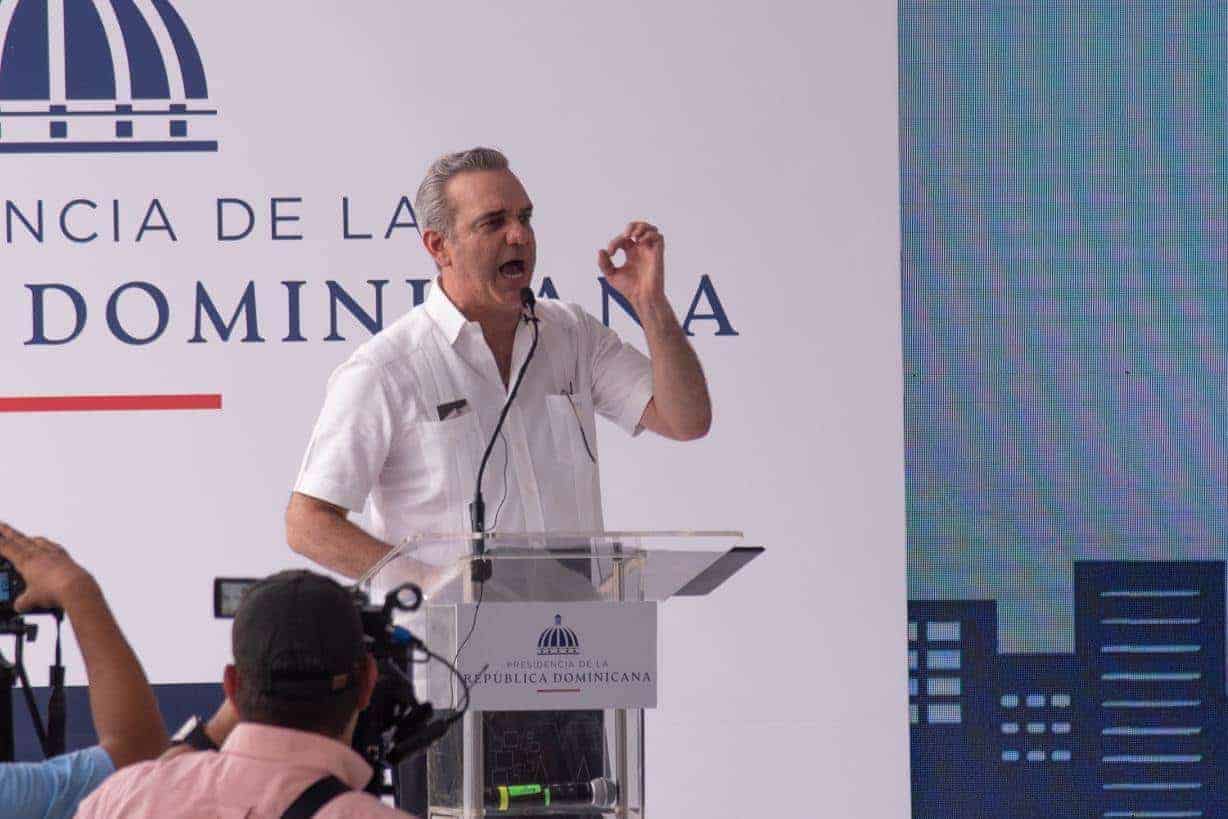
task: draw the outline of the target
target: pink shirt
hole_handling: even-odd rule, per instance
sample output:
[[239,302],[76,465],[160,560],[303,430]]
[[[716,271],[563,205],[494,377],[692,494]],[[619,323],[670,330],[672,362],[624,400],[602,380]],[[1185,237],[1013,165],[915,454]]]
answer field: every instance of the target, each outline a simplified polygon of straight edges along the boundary
[[111,776],[79,807],[77,818],[118,817],[129,819],[277,819],[306,788],[329,773],[357,790],[334,798],[316,815],[321,819],[380,817],[405,819],[408,814],[389,807],[370,794],[359,791],[369,781],[373,769],[349,746],[317,734],[251,723],[237,725],[219,752],[194,752],[132,765]]

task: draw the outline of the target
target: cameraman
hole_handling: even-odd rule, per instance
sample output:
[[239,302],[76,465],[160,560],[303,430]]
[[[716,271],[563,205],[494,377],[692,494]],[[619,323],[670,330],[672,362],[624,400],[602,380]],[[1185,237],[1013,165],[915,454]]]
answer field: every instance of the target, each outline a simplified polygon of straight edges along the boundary
[[350,745],[358,716],[370,700],[378,675],[375,661],[365,648],[362,623],[352,595],[331,579],[302,569],[274,574],[249,589],[243,596],[232,626],[233,665],[225,666],[223,688],[239,719],[218,751],[186,752],[128,768],[110,779],[80,807],[79,819],[110,817],[172,819],[209,819],[226,816],[266,819],[295,815],[323,818],[407,817],[362,790],[374,775],[371,767]]
[[94,578],[74,562],[61,547],[43,538],[30,538],[0,522],[0,555],[10,561],[26,582],[26,590],[13,604],[18,613],[40,608],[62,608],[67,615],[75,632],[88,676],[90,705],[99,745],[36,763],[0,763],[0,811],[6,817],[71,817],[81,800],[117,769],[156,756],[166,747],[167,736],[154,695],[137,659],[120,630]]

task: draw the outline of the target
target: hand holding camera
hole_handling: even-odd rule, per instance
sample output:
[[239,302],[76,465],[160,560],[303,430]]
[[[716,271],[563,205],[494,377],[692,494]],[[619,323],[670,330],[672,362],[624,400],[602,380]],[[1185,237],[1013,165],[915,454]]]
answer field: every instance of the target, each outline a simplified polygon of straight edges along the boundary
[[44,538],[31,538],[0,521],[0,616],[66,608],[73,599],[84,594],[100,594],[92,576],[75,562],[62,547]]

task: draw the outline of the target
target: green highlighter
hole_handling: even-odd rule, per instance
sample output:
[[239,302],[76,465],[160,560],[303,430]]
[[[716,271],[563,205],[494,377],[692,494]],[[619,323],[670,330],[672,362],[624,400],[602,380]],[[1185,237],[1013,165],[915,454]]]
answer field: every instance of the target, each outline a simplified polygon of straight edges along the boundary
[[596,807],[600,808],[611,807],[617,800],[617,784],[609,780],[601,778],[588,782],[545,784],[533,783],[487,787],[484,792],[484,806],[488,811],[503,812],[525,807],[588,808]]

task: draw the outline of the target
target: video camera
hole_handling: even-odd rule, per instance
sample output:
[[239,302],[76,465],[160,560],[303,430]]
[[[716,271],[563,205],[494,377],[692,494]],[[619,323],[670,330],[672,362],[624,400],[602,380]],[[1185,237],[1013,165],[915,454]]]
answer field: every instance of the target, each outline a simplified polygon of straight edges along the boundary
[[24,579],[11,562],[0,556],[0,619],[9,619],[15,615],[14,602],[25,591],[25,584]]
[[[15,609],[15,602],[26,591],[26,582],[10,560],[0,557],[0,637],[15,637],[12,662],[0,654],[0,690],[6,698],[15,686],[21,689],[32,724],[45,757],[50,758],[64,752],[66,745],[66,714],[65,669],[61,660],[60,627],[64,613],[58,609],[35,608],[20,616]],[[49,668],[49,694],[45,727],[38,709],[24,662],[24,643],[35,641],[39,627],[25,618],[31,615],[49,615],[55,618],[56,640],[54,661]],[[14,760],[16,750],[11,703],[5,702],[0,707],[0,763]]]
[[[395,789],[397,763],[424,750],[448,731],[449,727],[463,716],[469,701],[469,689],[463,677],[450,662],[434,653],[406,629],[393,623],[394,611],[413,612],[419,609],[423,601],[422,591],[416,584],[405,583],[388,592],[380,606],[373,604],[367,594],[356,588],[352,589],[354,603],[360,615],[366,648],[376,661],[379,674],[369,706],[359,715],[352,746],[370,763],[376,774],[366,790],[377,794],[390,793]],[[416,656],[441,662],[455,675],[463,690],[463,702],[457,710],[446,715],[437,715],[431,703],[419,701],[415,694],[411,669]],[[246,590],[261,580],[247,578],[214,578],[214,617],[221,619],[233,619]],[[393,789],[384,786],[384,769],[392,770]]]

